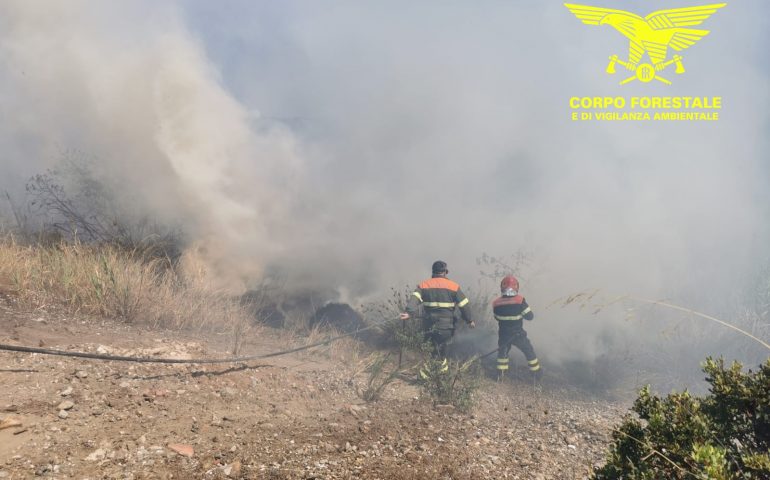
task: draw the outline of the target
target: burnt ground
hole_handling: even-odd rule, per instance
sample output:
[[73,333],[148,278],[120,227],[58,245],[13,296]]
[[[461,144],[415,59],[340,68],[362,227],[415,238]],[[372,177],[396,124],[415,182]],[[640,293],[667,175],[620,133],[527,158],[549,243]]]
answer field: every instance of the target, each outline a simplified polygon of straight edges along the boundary
[[[413,383],[399,379],[387,387],[381,400],[366,404],[357,392],[367,377],[356,354],[324,348],[242,365],[168,365],[120,363],[0,351],[0,421],[18,421],[22,425],[0,430],[0,479],[46,478],[135,479],[174,478],[334,479],[340,478],[401,479],[559,479],[586,478],[592,465],[602,462],[612,425],[618,422],[628,405],[568,389],[547,377],[539,387],[517,377],[502,383],[484,379],[474,409],[466,414],[446,406],[435,407]],[[115,322],[47,312],[20,313],[11,307],[0,307],[0,343],[6,343],[117,354],[183,358],[228,357],[228,336],[209,336],[147,329]],[[264,328],[246,342],[243,353],[271,352],[286,347],[288,340],[280,331]]]

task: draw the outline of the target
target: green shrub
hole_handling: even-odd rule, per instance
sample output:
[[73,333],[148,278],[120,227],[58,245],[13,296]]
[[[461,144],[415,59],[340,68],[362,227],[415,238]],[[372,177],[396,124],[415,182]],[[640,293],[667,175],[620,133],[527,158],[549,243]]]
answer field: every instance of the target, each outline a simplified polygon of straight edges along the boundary
[[381,399],[384,389],[396,379],[399,373],[398,369],[394,368],[388,373],[387,367],[391,362],[392,354],[375,354],[372,359],[368,363],[365,369],[368,375],[366,385],[361,389],[357,390],[360,397],[367,402],[372,402]]
[[735,362],[727,368],[723,359],[714,360],[708,357],[703,367],[711,393],[703,398],[693,397],[687,392],[673,393],[663,398],[653,395],[648,386],[642,389],[632,408],[639,418],[628,416],[614,432],[606,464],[594,471],[593,479],[683,479],[688,478],[711,479],[770,479],[770,359],[755,372],[743,372],[741,363]]
[[399,319],[400,313],[405,311],[407,302],[414,288],[406,287],[399,289],[391,288],[391,294],[390,298],[363,305],[362,311],[365,322],[369,325],[377,325],[376,334],[373,344],[378,348],[399,350],[399,360],[404,355],[408,357],[402,359],[406,362],[413,362],[417,357],[423,358],[431,353],[432,347],[426,340],[422,329],[421,312],[406,321]]
[[474,395],[480,385],[480,374],[477,359],[475,357],[463,362],[459,362],[432,358],[428,359],[420,370],[419,377],[420,386],[427,392],[433,401],[434,405],[452,405],[462,412],[469,411],[475,400]]

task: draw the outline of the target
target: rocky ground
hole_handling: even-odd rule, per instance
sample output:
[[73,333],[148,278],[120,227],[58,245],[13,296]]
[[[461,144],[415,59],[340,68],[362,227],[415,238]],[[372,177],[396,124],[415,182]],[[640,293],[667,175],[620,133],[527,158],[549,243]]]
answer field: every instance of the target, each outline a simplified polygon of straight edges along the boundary
[[[468,415],[446,406],[435,407],[412,382],[399,379],[387,387],[381,401],[366,403],[357,394],[365,376],[355,355],[321,349],[243,365],[181,365],[135,364],[5,352],[0,353],[0,480],[38,477],[91,479],[210,478],[328,479],[358,478],[401,479],[559,479],[586,478],[592,464],[601,463],[612,426],[622,416],[628,405],[597,399],[565,388],[547,376],[540,386],[515,378],[504,383],[484,379],[475,407]],[[227,339],[142,329],[119,323],[41,312],[21,314],[9,306],[0,308],[0,343],[128,355],[186,358],[227,356]],[[266,328],[244,345],[244,353],[275,351],[287,346],[286,336]]]

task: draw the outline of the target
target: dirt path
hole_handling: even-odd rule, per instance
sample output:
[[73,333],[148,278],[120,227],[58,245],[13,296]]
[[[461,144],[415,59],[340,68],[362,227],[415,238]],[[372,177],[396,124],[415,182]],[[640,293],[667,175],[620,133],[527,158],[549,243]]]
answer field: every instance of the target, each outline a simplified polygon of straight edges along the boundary
[[[366,404],[355,393],[364,376],[355,377],[356,364],[320,351],[274,358],[262,364],[218,366],[133,364],[0,352],[0,418],[20,419],[24,426],[0,430],[0,478],[108,478],[113,479],[186,478],[260,478],[291,479],[376,478],[387,479],[474,478],[550,479],[585,478],[592,463],[601,462],[610,427],[626,409],[623,405],[583,398],[548,385],[541,388],[518,382],[499,384],[485,380],[474,412],[465,415],[450,408],[434,408],[415,386],[400,380],[389,386],[382,401]],[[125,325],[42,313],[21,315],[6,307],[0,310],[0,342],[80,350],[177,357],[226,356],[226,338],[204,339],[172,332],[154,332]],[[257,344],[246,345],[247,353],[281,349],[280,340],[264,333]]]

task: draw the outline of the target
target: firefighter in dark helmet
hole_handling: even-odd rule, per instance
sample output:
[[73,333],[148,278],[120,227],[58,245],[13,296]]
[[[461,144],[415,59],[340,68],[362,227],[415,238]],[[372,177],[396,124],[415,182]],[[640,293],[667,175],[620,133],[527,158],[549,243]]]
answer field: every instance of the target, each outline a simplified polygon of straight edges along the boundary
[[530,371],[535,379],[539,379],[542,375],[542,370],[534,350],[523,327],[523,320],[533,321],[534,315],[523,296],[519,295],[519,281],[514,277],[509,275],[503,278],[501,284],[501,296],[493,301],[493,309],[494,317],[498,322],[499,330],[498,341],[497,369],[501,380],[509,367],[509,352],[512,344],[524,353]]
[[430,342],[433,348],[433,355],[446,361],[447,345],[454,334],[455,328],[455,309],[459,308],[462,318],[471,329],[476,326],[472,319],[468,299],[462,291],[457,283],[447,278],[448,271],[447,264],[442,261],[435,261],[432,266],[432,277],[420,283],[413,293],[411,294],[407,303],[406,312],[401,314],[401,319],[405,320],[417,315],[420,304],[423,308],[422,329],[425,335],[425,339]]

